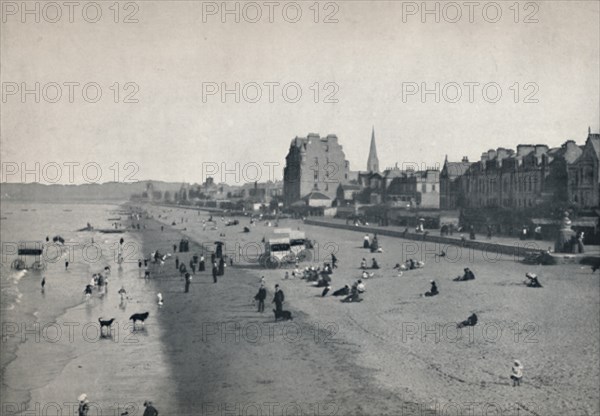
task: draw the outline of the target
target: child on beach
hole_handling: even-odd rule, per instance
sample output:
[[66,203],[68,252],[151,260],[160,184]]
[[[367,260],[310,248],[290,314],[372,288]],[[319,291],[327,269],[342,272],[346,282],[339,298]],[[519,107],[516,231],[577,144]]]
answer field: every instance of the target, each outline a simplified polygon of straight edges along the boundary
[[519,360],[514,360],[514,362],[511,373],[511,376],[510,376],[513,381],[513,387],[518,386],[520,386],[520,383],[523,376],[523,367],[520,362]]
[[84,392],[84,394],[81,394],[78,398],[79,402],[78,413],[79,416],[86,416],[88,415],[89,407],[89,401],[87,400],[87,396]]

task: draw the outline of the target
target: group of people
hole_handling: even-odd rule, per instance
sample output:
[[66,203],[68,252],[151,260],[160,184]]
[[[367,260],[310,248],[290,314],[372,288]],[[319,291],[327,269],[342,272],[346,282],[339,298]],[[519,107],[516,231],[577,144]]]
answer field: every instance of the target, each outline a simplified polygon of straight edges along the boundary
[[372,241],[367,233],[363,239],[363,248],[368,249],[369,249],[371,253],[379,252],[383,251],[379,245],[377,234],[374,234]]
[[[78,398],[78,416],[88,416],[90,408],[90,402],[88,399],[87,394],[83,393]],[[144,412],[142,416],[158,416],[159,414],[158,410],[156,409],[151,401],[145,401],[143,404],[144,408]],[[123,413],[128,415],[128,412]]]

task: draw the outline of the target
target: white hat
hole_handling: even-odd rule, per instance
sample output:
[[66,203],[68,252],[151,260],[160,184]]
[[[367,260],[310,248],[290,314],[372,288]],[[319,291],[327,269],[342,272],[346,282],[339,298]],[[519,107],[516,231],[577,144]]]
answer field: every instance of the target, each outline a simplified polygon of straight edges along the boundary
[[529,272],[527,274],[526,272],[526,277],[530,278],[534,279],[532,278],[537,278],[537,275],[533,273]]
[[87,399],[87,395],[84,393],[82,393],[78,398],[79,401],[82,402],[86,400]]

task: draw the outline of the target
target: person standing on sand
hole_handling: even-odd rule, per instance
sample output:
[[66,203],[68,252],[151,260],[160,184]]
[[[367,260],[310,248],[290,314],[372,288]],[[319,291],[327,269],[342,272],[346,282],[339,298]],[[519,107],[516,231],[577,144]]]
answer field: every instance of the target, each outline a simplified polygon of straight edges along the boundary
[[191,283],[191,278],[192,280],[190,273],[187,273],[186,271],[185,278],[185,293],[187,293],[189,292],[189,288]]
[[65,270],[67,270],[69,265],[69,261],[67,259],[65,262]]
[[282,290],[280,289],[278,284],[276,284],[275,287],[275,292],[274,297],[272,303],[275,303],[276,307],[276,310],[278,313],[282,312],[282,305],[285,299],[285,296]]
[[189,264],[192,271],[192,274],[196,275],[195,274],[195,262],[194,264],[193,259],[190,259],[190,260]]
[[143,416],[157,416],[160,414],[159,413],[153,405],[151,401],[146,401],[144,402],[145,412],[144,410]]
[[41,290],[44,291],[45,284],[46,282],[45,277],[43,277],[41,283]]
[[523,376],[523,367],[520,362],[519,360],[514,360],[514,363],[512,369],[510,378],[513,380],[513,387],[518,386],[520,386],[520,383]]
[[266,298],[267,294],[266,287],[265,289],[264,284],[261,283],[260,287],[257,294],[255,296],[255,300],[258,301],[258,312],[264,312],[264,302]]
[[217,283],[218,270],[218,266],[216,262],[213,263],[212,271],[213,279],[214,283]]
[[179,267],[179,260],[178,256],[176,256],[175,261],[176,268],[178,271]]
[[223,276],[224,274],[225,266],[225,262],[223,258],[221,257],[219,261],[218,268],[218,272],[219,276]]
[[89,402],[87,398],[87,397],[86,393],[82,394],[78,397],[79,402],[78,411],[78,416],[86,416],[88,415],[89,407]]
[[201,272],[205,271],[205,260],[203,255],[200,256],[199,267],[199,272]]

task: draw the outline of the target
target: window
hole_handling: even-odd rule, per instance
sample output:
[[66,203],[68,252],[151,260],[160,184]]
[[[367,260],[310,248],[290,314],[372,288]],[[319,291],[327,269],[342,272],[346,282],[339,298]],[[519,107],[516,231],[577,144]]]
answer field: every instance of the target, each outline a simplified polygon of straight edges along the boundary
[[422,184],[421,187],[421,191],[422,193],[426,193],[426,184]]
[[436,186],[434,183],[432,186],[432,191],[435,192],[436,190]]

